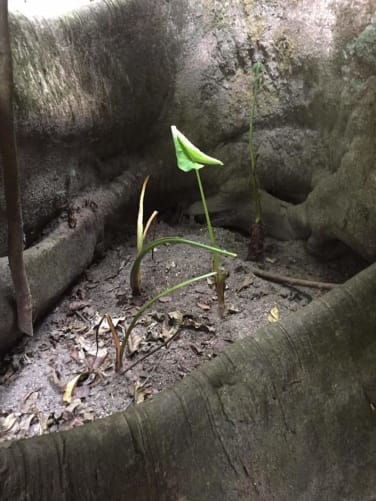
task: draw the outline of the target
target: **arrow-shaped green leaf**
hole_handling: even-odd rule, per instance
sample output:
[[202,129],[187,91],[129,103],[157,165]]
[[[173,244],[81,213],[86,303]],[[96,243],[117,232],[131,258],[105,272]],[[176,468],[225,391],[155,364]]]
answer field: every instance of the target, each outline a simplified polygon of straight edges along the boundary
[[171,126],[171,130],[175,148],[178,166],[180,170],[187,172],[200,169],[205,165],[212,165],[219,166],[223,165],[223,162],[207,155],[200,150],[189,141],[175,126]]

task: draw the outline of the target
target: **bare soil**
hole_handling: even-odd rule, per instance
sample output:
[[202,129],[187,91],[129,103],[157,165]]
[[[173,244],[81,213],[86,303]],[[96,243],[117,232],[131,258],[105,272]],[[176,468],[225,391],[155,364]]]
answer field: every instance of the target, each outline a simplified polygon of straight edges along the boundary
[[[163,289],[191,277],[211,271],[211,256],[203,250],[179,245],[158,247],[154,253],[145,257],[142,264],[143,293],[142,297],[132,297],[129,285],[129,273],[135,253],[135,237],[124,227],[111,241],[104,256],[88,269],[49,315],[40,323],[33,338],[26,340],[2,360],[0,367],[0,441],[71,428],[124,409],[154,395],[184,377],[201,364],[215,357],[230,344],[245,336],[253,334],[259,327],[306,306],[311,300],[327,292],[319,289],[284,285],[265,280],[253,274],[254,263],[245,260],[248,250],[248,240],[245,236],[220,228],[216,229],[217,246],[238,253],[238,258],[220,258],[229,273],[226,290],[227,315],[223,319],[219,317],[214,289],[207,281],[198,282],[158,301],[144,315],[134,330],[131,338],[133,354],[127,353],[123,366],[125,373],[114,373],[115,353],[114,344],[110,331],[103,325],[98,331],[96,327],[104,314],[109,314],[115,323],[120,337],[140,306]],[[367,264],[350,253],[332,262],[322,262],[307,253],[303,241],[282,242],[267,238],[263,260],[256,266],[274,273],[319,281],[341,283],[362,269]],[[156,237],[177,235],[207,243],[206,228],[196,224],[186,224],[173,227],[161,222],[156,229]],[[81,374],[79,384],[69,386]]]

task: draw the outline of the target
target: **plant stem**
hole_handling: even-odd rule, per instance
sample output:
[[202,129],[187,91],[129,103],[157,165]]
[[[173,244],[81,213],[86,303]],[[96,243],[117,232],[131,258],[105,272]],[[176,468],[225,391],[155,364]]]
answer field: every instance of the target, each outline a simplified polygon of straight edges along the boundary
[[257,174],[257,162],[256,157],[254,151],[254,128],[253,126],[255,114],[257,98],[260,89],[260,85],[261,73],[256,73],[252,88],[253,88],[252,102],[251,106],[249,122],[249,142],[250,160],[251,166],[250,179],[251,191],[253,196],[255,208],[255,223],[259,224],[262,220],[262,213],[260,196],[259,191],[259,182]]
[[[225,284],[227,276],[228,276],[225,270],[220,270],[219,263],[218,253],[213,251],[213,271],[216,272],[215,280],[215,284],[218,302],[219,313],[222,318],[225,312],[225,301],[224,296]],[[211,244],[214,248],[216,245],[215,238],[213,229],[210,218],[209,212],[207,207],[206,200],[200,175],[198,170],[195,170],[200,192],[206,220],[208,232]]]
[[[209,212],[207,207],[206,200],[200,175],[198,170],[195,170],[196,175],[199,188],[203,207],[207,225],[208,232],[211,244],[214,248],[216,245],[214,233],[211,222]],[[218,257],[217,253],[213,253],[213,271],[218,272],[219,264]]]
[[260,223],[262,219],[261,202],[259,192],[259,183],[257,173],[257,168],[253,145],[253,120],[255,105],[255,100],[254,100],[250,118],[250,131],[249,135],[250,153],[251,169],[250,178],[251,190],[253,197],[255,209],[255,222]]
[[167,295],[171,294],[179,289],[189,285],[197,281],[206,279],[215,275],[216,275],[216,272],[211,272],[200,276],[189,279],[178,284],[163,291],[145,303],[138,311],[133,318],[127,329],[123,340],[121,345],[120,356],[120,364],[123,358],[126,346],[127,341],[132,331],[138,320],[148,308],[161,298]]
[[147,185],[150,178],[150,176],[147,176],[144,181],[141,190],[139,200],[139,206],[137,220],[137,251],[138,253],[142,250],[144,238],[143,216],[144,202],[144,198]]
[[205,244],[198,242],[178,237],[165,237],[153,241],[143,247],[140,253],[137,255],[132,267],[130,275],[130,283],[133,295],[138,295],[141,293],[140,288],[140,270],[141,262],[144,256],[155,247],[168,244],[184,244],[203,249],[211,252],[220,254],[231,257],[235,257],[238,256],[234,253]]

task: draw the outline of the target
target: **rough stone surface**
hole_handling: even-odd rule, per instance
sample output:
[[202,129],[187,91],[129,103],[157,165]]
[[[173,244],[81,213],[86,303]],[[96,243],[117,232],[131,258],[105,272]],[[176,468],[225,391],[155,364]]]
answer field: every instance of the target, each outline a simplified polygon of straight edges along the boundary
[[[77,500],[198,501],[296,501],[315,500],[372,501],[376,488],[375,380],[373,367],[376,354],[375,325],[376,265],[372,265],[344,285],[277,323],[273,323],[235,343],[222,354],[196,370],[173,387],[128,410],[66,432],[56,433],[0,444],[0,492],[2,500],[57,501]],[[116,380],[118,387],[128,386],[127,374],[123,374]]]
[[[66,219],[61,219],[56,227],[51,231],[47,237],[25,251],[24,255],[33,301],[33,321],[37,320],[56,303],[66,289],[88,266],[92,261],[95,255],[101,252],[103,245],[105,226],[109,219],[113,219],[115,214],[122,211],[122,206],[129,201],[137,203],[132,193],[134,184],[139,184],[145,174],[141,168],[139,174],[134,176],[126,172],[104,188],[100,188],[94,192],[89,200],[82,197],[74,200],[74,210],[72,217],[74,224],[70,226]],[[3,256],[0,260],[0,353],[6,352],[21,338],[22,334],[16,326],[15,302],[7,258]]]
[[[264,210],[270,233],[279,237],[292,238],[289,228],[294,227],[294,237],[307,238],[313,251],[326,253],[332,249],[332,242],[343,242],[371,261],[376,257],[376,240],[373,235],[375,198],[374,174],[375,162],[375,44],[375,1],[343,2],[339,3],[322,0],[314,3],[306,1],[274,2],[191,2],[194,28],[187,22],[185,36],[187,48],[183,65],[178,69],[171,119],[198,144],[206,147],[225,162],[225,169],[207,169],[204,176],[208,190],[215,193],[209,204],[212,210],[221,209],[220,223],[248,230],[252,208],[248,186],[249,153],[248,148],[248,122],[252,63],[262,61],[265,67],[264,85],[259,98],[255,127],[255,140],[260,178],[263,188],[278,200],[265,196]],[[196,204],[189,209],[190,214],[201,212]],[[204,4],[213,6],[203,12]],[[285,216],[282,226],[280,219],[281,212]]]
[[[115,0],[96,4],[61,19],[32,20],[19,16],[10,18],[14,53],[15,104],[17,116],[17,133],[20,167],[23,177],[23,193],[25,229],[28,245],[34,241],[45,224],[66,208],[79,193],[98,187],[131,167],[132,155],[145,147],[148,132],[162,111],[174,81],[174,65],[179,52],[175,40],[175,34],[169,31],[175,26],[168,22],[168,4],[146,0],[128,1]],[[4,197],[0,194],[0,255],[6,255],[6,223],[4,211]],[[2,192],[2,181],[0,177],[0,192]]]
[[[372,261],[376,254],[375,218],[375,133],[376,127],[375,92],[375,6],[373,1],[316,2],[300,1],[247,1],[219,2],[207,0],[158,2],[118,0],[87,9],[69,17],[52,21],[31,21],[20,17],[12,19],[19,153],[22,174],[26,240],[28,247],[37,240],[44,225],[72,205],[77,195],[107,182],[123,171],[144,169],[153,173],[150,193],[162,208],[182,203],[187,206],[197,197],[194,177],[177,172],[168,127],[174,123],[199,145],[225,161],[225,168],[207,168],[203,175],[210,206],[218,223],[249,230],[252,208],[248,187],[248,124],[253,62],[262,61],[265,67],[265,76],[256,114],[255,136],[265,222],[270,233],[280,238],[305,238],[315,252],[332,252],[332,242],[342,242]],[[3,331],[7,340],[14,327],[11,293],[4,272],[1,279]],[[3,198],[0,198],[0,254],[6,254],[6,229]],[[70,270],[73,262],[64,249],[58,257],[62,269]],[[65,286],[80,272],[76,266],[74,273],[66,273]],[[201,207],[196,204],[187,209],[190,214],[200,213]],[[57,297],[55,293],[39,302],[45,304]],[[60,280],[49,275],[47,281]]]
[[[252,207],[248,187],[249,153],[248,149],[249,107],[252,84],[252,64],[261,60],[266,70],[257,108],[255,126],[255,147],[258,154],[259,175],[263,189],[265,219],[270,233],[285,238],[308,238],[312,250],[326,252],[333,242],[341,242],[371,261],[376,257],[375,214],[375,136],[376,6],[374,0],[319,0],[313,3],[309,0],[239,0],[219,2],[215,0],[182,0],[155,2],[148,0],[113,0],[57,20],[30,21],[22,17],[12,18],[20,166],[23,173],[25,228],[28,245],[33,242],[44,224],[68,206],[76,195],[106,182],[127,169],[136,169],[140,161],[148,165],[154,179],[150,191],[160,208],[182,204],[187,207],[198,198],[194,177],[177,171],[168,126],[174,123],[197,144],[226,162],[224,168],[209,168],[202,172],[207,193],[214,195],[209,207],[221,206],[219,221],[248,230]],[[0,198],[0,254],[6,254],[6,233],[3,202]],[[188,213],[200,212],[196,204]]]

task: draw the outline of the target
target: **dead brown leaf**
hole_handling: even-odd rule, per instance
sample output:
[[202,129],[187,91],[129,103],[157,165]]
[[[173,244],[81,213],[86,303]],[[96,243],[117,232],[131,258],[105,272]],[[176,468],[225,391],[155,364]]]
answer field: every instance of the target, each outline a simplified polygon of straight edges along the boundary
[[168,319],[165,320],[162,326],[162,331],[160,337],[162,340],[167,341],[176,335],[182,324],[184,318],[183,314],[179,311],[168,312]]
[[23,414],[19,422],[19,428],[23,433],[23,435],[27,435],[29,431],[32,424],[36,423],[40,420],[39,419],[37,415],[33,413],[29,413],[27,414]]
[[88,372],[84,372],[79,374],[69,381],[66,386],[65,389],[63,397],[63,401],[66,403],[70,404],[76,387],[82,379],[86,378],[89,374]]
[[237,292],[239,292],[249,287],[253,284],[254,280],[254,276],[250,274],[246,276],[240,285],[237,289]]
[[167,303],[172,301],[172,300],[171,296],[166,296],[159,298],[159,302],[163,303]]
[[193,352],[198,355],[202,355],[203,352],[204,351],[195,344],[193,343],[189,343],[191,344],[189,345]]
[[204,311],[209,311],[211,308],[211,306],[205,303],[199,302],[197,302],[196,305],[201,309]]
[[52,371],[48,378],[51,384],[59,391],[60,391],[64,390],[65,386],[65,382],[62,378],[61,373],[56,369],[52,369]]
[[185,316],[182,325],[186,328],[192,329],[198,331],[200,331],[210,333],[215,333],[215,328],[212,326],[205,323],[196,321],[193,317],[189,316]]
[[11,413],[4,417],[0,417],[0,437],[2,437],[9,433],[12,429],[12,433],[14,433],[18,432],[19,428],[18,423],[18,418],[17,414],[13,413]]
[[276,307],[275,307],[273,308],[272,308],[268,316],[268,321],[271,323],[277,322],[278,321],[280,316],[279,311],[280,310]]
[[73,313],[83,309],[88,306],[90,306],[90,302],[81,300],[77,300],[75,301],[70,302],[68,308],[70,310],[68,311]]
[[143,340],[143,336],[139,334],[136,330],[133,330],[129,336],[127,342],[127,349],[130,356],[137,352],[138,351]]
[[145,401],[153,392],[151,389],[145,389],[143,385],[140,381],[138,381],[130,388],[130,392],[131,396],[133,396],[135,404],[137,405]]

